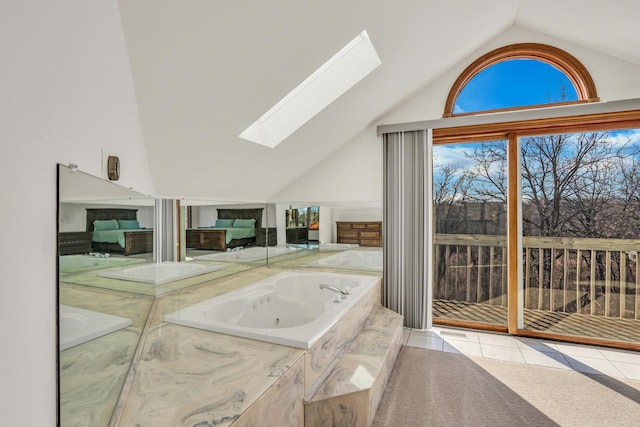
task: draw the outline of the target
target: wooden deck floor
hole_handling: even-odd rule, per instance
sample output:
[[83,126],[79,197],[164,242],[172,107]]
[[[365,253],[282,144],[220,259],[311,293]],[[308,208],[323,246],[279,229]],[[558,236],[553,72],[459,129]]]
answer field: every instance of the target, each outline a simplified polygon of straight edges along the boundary
[[[602,339],[640,344],[640,320],[614,318],[571,313],[553,312],[530,309],[524,309],[525,330],[547,332],[558,334]],[[433,307],[433,313],[434,319],[446,319],[506,325],[507,321],[507,307],[493,305],[442,300],[434,300]]]

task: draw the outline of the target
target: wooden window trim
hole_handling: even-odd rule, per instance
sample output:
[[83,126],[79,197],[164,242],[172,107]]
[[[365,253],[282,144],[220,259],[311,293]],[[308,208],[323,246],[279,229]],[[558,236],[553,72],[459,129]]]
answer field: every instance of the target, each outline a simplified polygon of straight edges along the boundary
[[458,142],[476,142],[502,139],[506,139],[508,134],[514,133],[518,136],[541,135],[559,133],[580,132],[627,129],[632,128],[640,128],[640,109],[626,111],[575,116],[514,121],[503,123],[495,123],[457,127],[433,129],[433,144],[440,144]]
[[[459,142],[476,142],[501,139],[508,140],[508,149],[512,151],[510,158],[516,158],[515,150],[517,146],[515,139],[522,136],[539,135],[559,133],[598,131],[640,128],[640,109],[633,110],[576,116],[514,121],[510,122],[433,129],[433,144],[447,144]],[[517,234],[512,232],[517,226],[517,218],[512,215],[509,219],[508,280],[508,314],[505,326],[442,318],[433,319],[434,324],[500,332],[541,339],[554,339],[591,345],[596,345],[640,351],[640,344],[621,341],[612,341],[590,337],[566,335],[548,332],[519,329],[517,322],[517,302],[518,284],[517,263],[520,258],[517,248]],[[518,201],[512,190],[518,187],[514,169],[516,163],[509,161],[509,212],[515,212]]]
[[[507,111],[563,105],[574,104],[599,101],[595,85],[590,73],[578,59],[561,49],[549,45],[536,43],[520,43],[506,46],[490,51],[473,62],[464,70],[453,84],[446,101],[443,118],[501,111]],[[455,102],[463,89],[479,72],[501,61],[519,58],[525,58],[538,60],[550,64],[565,74],[575,87],[579,100],[575,101],[528,106],[516,107],[467,113],[454,113]]]

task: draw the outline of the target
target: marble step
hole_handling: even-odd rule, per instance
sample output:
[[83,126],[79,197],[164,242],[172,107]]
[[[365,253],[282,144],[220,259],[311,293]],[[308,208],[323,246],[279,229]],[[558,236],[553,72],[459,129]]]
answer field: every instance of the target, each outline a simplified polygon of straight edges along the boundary
[[304,402],[305,426],[370,426],[379,404],[398,353],[401,347],[403,333],[402,316],[384,307],[379,307],[369,318],[360,332],[351,343],[348,349],[315,393]]

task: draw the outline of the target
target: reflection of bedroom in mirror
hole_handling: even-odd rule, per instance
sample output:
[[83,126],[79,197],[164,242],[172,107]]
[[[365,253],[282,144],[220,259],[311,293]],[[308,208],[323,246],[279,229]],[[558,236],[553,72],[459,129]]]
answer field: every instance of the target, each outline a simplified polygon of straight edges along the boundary
[[[153,231],[154,215],[153,200],[148,196],[71,168],[58,165],[58,239],[59,357],[60,411],[61,425],[107,425],[117,401],[153,301],[153,296],[118,291],[101,285],[108,280],[97,276],[100,271],[149,263],[153,257]],[[94,236],[96,230],[113,230],[104,234],[112,236]]]
[[182,218],[180,222],[181,226],[181,259],[199,261],[214,261],[260,265],[264,265],[267,261],[267,247],[277,245],[277,238],[274,218],[272,213],[273,207],[262,203],[236,203],[219,201],[186,199],[180,201]]
[[[382,247],[382,208],[380,202],[327,202],[323,203],[295,202],[290,202],[286,204],[276,204],[276,212],[279,224],[279,239],[284,240],[287,244],[319,250],[323,248],[328,249],[330,245],[343,244],[370,247]],[[330,246],[334,249],[338,246]],[[285,231],[280,231],[283,227]]]
[[382,263],[383,230],[381,201],[369,202],[289,202],[276,204],[279,238],[286,239],[287,246],[310,250],[318,255],[288,264],[296,268],[323,268],[381,272],[383,268]]

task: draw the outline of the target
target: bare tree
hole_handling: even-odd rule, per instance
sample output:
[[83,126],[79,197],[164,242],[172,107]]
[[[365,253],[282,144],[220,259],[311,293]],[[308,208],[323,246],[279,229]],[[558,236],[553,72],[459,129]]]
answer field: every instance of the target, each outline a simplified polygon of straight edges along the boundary
[[506,143],[503,141],[492,141],[488,142],[484,142],[475,147],[471,153],[466,154],[466,157],[472,160],[474,165],[469,171],[469,175],[473,182],[471,190],[470,198],[479,202],[496,202],[506,204],[507,198],[507,162]]
[[[606,132],[589,132],[585,133],[534,136],[521,138],[521,168],[523,223],[524,234],[528,236],[607,238],[638,238],[640,233],[640,158],[638,150],[629,139],[621,142]],[[504,234],[503,230],[485,227],[497,216],[484,214],[492,204],[506,206],[507,195],[506,158],[506,141],[477,143],[466,155],[471,164],[464,169],[450,165],[442,168],[435,190],[437,232],[456,233]],[[534,273],[530,286],[547,288],[547,293],[561,283],[551,283],[551,271],[565,252],[556,250],[554,260],[551,251],[544,250],[540,256],[538,252],[531,252],[529,265]],[[573,260],[588,265],[595,263],[597,280],[601,280],[605,274],[605,252],[597,251],[593,260],[588,251],[582,251],[583,260]],[[610,261],[618,266],[620,254],[613,253]],[[584,301],[576,302],[582,304],[592,298],[598,298],[598,290],[595,295],[586,295]],[[474,221],[481,223],[485,228],[480,229]],[[482,221],[475,221],[479,211]],[[635,272],[628,272],[627,277],[631,277]],[[539,269],[545,273],[538,274]]]
[[439,168],[434,180],[434,196],[436,219],[436,232],[441,233],[445,232],[452,233],[466,232],[464,209],[465,203],[469,197],[469,191],[472,181],[469,177],[468,173],[460,166],[453,163],[448,163]]

